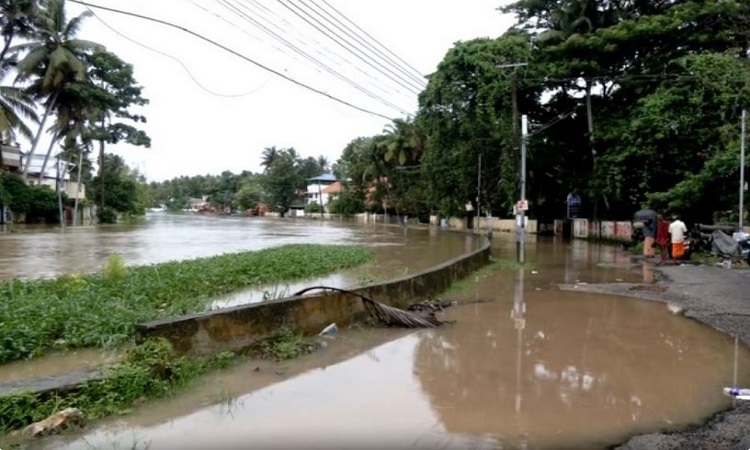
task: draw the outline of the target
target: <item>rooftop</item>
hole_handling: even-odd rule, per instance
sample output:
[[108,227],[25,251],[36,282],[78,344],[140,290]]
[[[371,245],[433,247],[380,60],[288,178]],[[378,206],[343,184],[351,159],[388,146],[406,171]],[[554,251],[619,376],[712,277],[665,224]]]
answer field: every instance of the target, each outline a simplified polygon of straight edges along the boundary
[[307,179],[307,181],[311,181],[316,182],[314,181],[323,182],[333,182],[337,181],[337,180],[336,176],[331,173],[325,173],[315,177]]

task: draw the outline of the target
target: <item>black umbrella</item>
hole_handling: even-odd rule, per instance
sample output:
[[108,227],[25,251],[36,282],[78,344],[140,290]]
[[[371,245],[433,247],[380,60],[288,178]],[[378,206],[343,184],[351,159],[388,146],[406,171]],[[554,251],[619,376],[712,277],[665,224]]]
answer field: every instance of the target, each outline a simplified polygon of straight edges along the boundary
[[654,211],[649,209],[644,209],[638,211],[634,214],[633,221],[638,222],[645,221],[650,219],[655,220],[658,214]]

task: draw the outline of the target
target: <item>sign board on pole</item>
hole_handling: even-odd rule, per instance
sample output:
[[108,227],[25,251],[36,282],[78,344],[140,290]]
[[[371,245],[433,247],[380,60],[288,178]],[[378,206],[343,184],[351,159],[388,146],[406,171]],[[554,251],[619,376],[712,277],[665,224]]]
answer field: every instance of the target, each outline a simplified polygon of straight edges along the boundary
[[528,209],[528,201],[526,200],[519,200],[516,205],[517,211],[527,211]]

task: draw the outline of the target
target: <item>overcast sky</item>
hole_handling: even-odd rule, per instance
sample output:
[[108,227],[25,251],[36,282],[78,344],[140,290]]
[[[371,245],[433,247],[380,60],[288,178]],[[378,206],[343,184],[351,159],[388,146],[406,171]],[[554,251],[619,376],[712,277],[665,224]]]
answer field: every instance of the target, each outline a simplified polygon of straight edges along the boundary
[[[380,133],[389,120],[356,110],[309,91],[264,70],[239,57],[181,31],[139,19],[94,8],[95,17],[88,18],[78,37],[101,43],[135,68],[135,75],[150,103],[140,111],[149,120],[144,128],[153,140],[151,149],[125,146],[109,147],[152,180],[158,181],[182,175],[217,174],[226,169],[239,174],[242,170],[259,171],[260,153],[267,146],[293,147],[303,156],[325,155],[333,163],[352,138]],[[419,74],[431,74],[455,41],[500,36],[514,20],[496,11],[503,0],[254,0],[90,0],[95,4],[121,9],[175,23],[222,44],[243,55],[299,81],[362,108],[389,117],[402,117],[416,110]],[[388,61],[370,51],[362,42],[375,43],[358,31],[359,42],[322,18],[330,18],[323,9],[354,30],[354,26],[336,13],[333,7],[408,64],[411,68],[389,55]],[[81,5],[67,2],[70,18],[84,11]],[[296,47],[296,51],[259,28],[260,24]],[[328,27],[313,28],[294,12],[313,23],[315,18]],[[326,36],[324,32],[348,46],[350,52]]]

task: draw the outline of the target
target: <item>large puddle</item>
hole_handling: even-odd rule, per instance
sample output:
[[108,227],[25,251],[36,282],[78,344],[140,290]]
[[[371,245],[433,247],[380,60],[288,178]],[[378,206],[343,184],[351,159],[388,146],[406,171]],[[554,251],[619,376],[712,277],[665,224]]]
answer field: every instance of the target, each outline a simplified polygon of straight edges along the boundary
[[[557,290],[554,283],[638,280],[644,273],[612,248],[599,252],[600,246],[542,243],[530,246],[529,259],[538,262],[533,269],[495,271],[487,277],[470,281],[464,291],[445,295],[462,301],[483,300],[449,309],[445,317],[458,322],[443,328],[390,336],[356,357],[341,350],[332,361],[324,350],[315,368],[316,355],[289,365],[288,377],[280,379],[246,365],[216,376],[185,395],[154,403],[123,419],[101,423],[82,434],[46,441],[48,448],[81,449],[99,448],[202,449],[206,448],[321,449],[358,448],[440,448],[599,449],[621,442],[630,435],[650,431],[679,428],[699,421],[731,404],[720,390],[732,384],[735,364],[740,364],[740,384],[749,382],[750,352],[743,347],[735,362],[733,340],[700,324],[669,312],[665,304]],[[225,386],[232,386],[231,395],[221,399],[215,394]],[[331,341],[346,348],[346,333]],[[500,256],[511,251],[501,245]],[[364,350],[356,345],[349,350]]]

